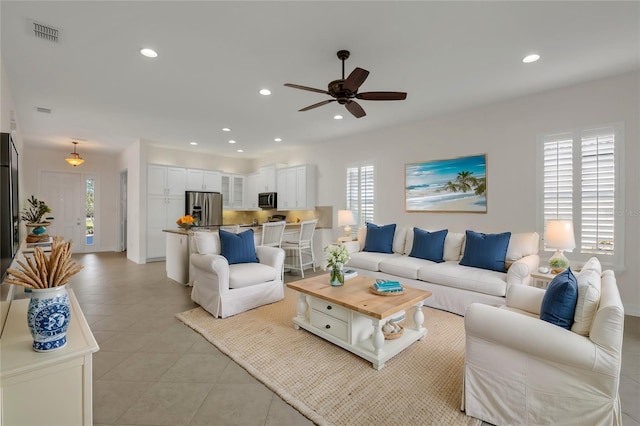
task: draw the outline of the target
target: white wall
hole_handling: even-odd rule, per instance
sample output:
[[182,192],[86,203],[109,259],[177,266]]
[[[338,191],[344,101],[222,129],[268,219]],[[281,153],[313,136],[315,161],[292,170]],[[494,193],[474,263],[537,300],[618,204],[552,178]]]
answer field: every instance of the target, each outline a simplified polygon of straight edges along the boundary
[[[95,251],[112,251],[116,250],[118,185],[117,176],[116,155],[104,155],[87,152],[82,152],[80,144],[78,149],[85,161],[81,166],[73,167],[63,160],[68,157],[73,148],[69,142],[69,150],[61,150],[35,149],[27,145],[24,150],[21,195],[22,200],[28,198],[31,194],[38,196],[40,172],[46,171],[96,175],[99,183],[96,187],[96,206],[99,206],[99,211],[96,210]],[[44,194],[40,194],[39,198],[47,199]]]
[[[625,123],[625,209],[621,213],[626,219],[625,258],[626,270],[616,272],[623,301],[628,314],[640,316],[640,198],[638,165],[640,161],[639,124],[639,86],[640,72],[628,74],[563,88],[509,101],[450,114],[420,122],[333,141],[292,153],[287,152],[265,159],[263,163],[313,163],[318,165],[318,205],[333,205],[335,211],[345,207],[345,168],[349,163],[372,159],[376,166],[376,222],[418,226],[429,229],[444,228],[459,231],[470,229],[487,232],[536,230],[536,144],[538,135],[561,130],[618,122]],[[442,159],[487,153],[487,196],[488,212],[484,214],[444,213],[408,213],[404,211],[404,163]]]
[[[15,112],[15,108],[9,80],[4,68],[4,65],[0,56],[0,132],[7,133],[11,133],[11,115],[13,112],[13,117],[16,122],[17,127],[12,136],[15,145],[19,155],[18,165],[19,167],[19,189],[22,189],[23,156],[24,146],[19,123],[19,118]],[[21,201],[24,200],[23,193],[21,190],[20,193]]]

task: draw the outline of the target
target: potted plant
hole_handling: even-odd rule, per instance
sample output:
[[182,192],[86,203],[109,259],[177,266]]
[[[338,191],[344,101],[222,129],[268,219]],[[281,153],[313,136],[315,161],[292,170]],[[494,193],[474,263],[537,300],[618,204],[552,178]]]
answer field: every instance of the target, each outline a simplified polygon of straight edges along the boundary
[[31,224],[36,224],[47,223],[49,222],[43,222],[44,215],[52,211],[48,205],[43,201],[36,198],[32,195],[27,201],[26,205],[23,209],[21,215],[21,219]]
[[565,258],[558,256],[559,257],[553,256],[555,257],[550,258],[549,263],[550,269],[551,267],[551,272],[555,274],[559,273],[563,271],[569,266],[567,261],[566,258]]

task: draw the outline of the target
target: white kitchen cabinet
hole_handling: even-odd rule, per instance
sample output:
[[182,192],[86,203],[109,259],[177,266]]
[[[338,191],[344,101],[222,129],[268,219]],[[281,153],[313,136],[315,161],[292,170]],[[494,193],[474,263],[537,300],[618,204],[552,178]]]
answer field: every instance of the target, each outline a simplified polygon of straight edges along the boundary
[[315,165],[302,165],[300,166],[289,167],[277,170],[278,210],[306,210],[315,209],[316,205],[316,170]]
[[165,236],[162,230],[169,228],[176,228],[176,220],[185,214],[186,169],[159,165],[149,164],[147,168],[147,217],[146,260],[161,260],[165,258]]
[[0,365],[0,373],[1,425],[93,425],[92,404],[92,354],[99,349],[72,290],[68,289],[70,305],[70,316],[66,347],[47,353],[36,353],[31,347],[33,340],[28,328],[26,319],[29,299],[12,300],[0,342],[2,347]]
[[187,285],[189,282],[189,257],[190,253],[189,240],[189,235],[170,232],[166,232],[166,269],[167,277],[181,284]]
[[177,228],[176,220],[185,214],[185,197],[172,197],[150,196],[147,199],[147,253],[146,258],[148,261],[153,260],[161,260],[165,258],[166,254],[166,246],[164,229],[173,229]]
[[270,192],[277,192],[276,171],[276,165],[271,165],[269,166],[263,166],[259,168],[259,179],[257,188],[257,193]]
[[244,186],[245,182],[245,176],[241,175],[225,174],[221,174],[221,191],[223,198],[223,208],[231,210],[243,210],[245,201],[244,196],[245,190]]
[[262,173],[254,173],[246,176],[245,183],[245,201],[244,205],[247,210],[258,210],[258,196],[259,190],[262,186],[261,179],[262,181]]
[[147,195],[181,196],[184,196],[184,192],[186,189],[186,169],[184,168],[172,167],[160,165],[149,164],[147,167]]
[[186,190],[193,191],[220,192],[221,188],[221,172],[216,171],[197,169],[187,169],[186,174]]

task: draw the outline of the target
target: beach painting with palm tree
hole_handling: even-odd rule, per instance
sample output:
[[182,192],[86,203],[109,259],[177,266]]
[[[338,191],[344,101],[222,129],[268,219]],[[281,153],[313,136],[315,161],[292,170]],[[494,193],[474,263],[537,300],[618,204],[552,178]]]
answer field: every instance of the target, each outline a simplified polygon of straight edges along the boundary
[[435,211],[440,212],[463,212],[486,213],[487,209],[486,186],[486,154],[449,159],[405,164],[405,210],[411,212]]

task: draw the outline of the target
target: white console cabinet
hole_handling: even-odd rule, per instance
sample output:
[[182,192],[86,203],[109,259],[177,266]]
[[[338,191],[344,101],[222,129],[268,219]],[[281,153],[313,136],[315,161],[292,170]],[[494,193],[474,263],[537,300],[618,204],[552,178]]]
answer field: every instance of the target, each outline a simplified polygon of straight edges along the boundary
[[7,426],[20,425],[36,426],[41,425],[91,425],[93,421],[92,416],[92,356],[99,348],[84,317],[73,291],[68,289],[71,308],[70,324],[67,333],[67,345],[60,349],[42,354],[32,350],[33,340],[27,326],[27,310],[29,299],[18,299],[11,302],[1,339],[0,369],[2,424]]

